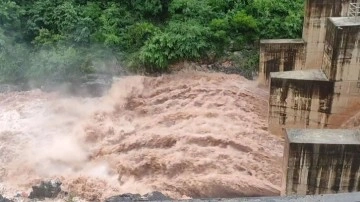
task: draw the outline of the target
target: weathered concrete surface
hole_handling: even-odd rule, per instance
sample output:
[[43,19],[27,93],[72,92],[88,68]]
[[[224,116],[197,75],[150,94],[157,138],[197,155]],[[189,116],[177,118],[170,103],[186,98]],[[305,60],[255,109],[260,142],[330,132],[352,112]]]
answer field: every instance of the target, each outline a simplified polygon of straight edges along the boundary
[[[281,64],[278,53],[265,57],[267,53],[274,52],[269,41],[261,42],[269,47],[261,48],[260,61],[260,81],[266,85],[270,80],[269,116],[269,129],[272,133],[280,134],[287,128],[339,128],[347,120],[360,110],[360,20],[341,16],[346,16],[350,2],[360,2],[360,0],[307,0],[305,6],[305,20],[303,30],[303,38],[305,42],[306,56],[305,66],[295,66],[287,72]],[[359,191],[360,187],[360,150],[359,131],[327,130],[308,130],[292,131],[287,132],[301,134],[295,137],[286,133],[287,141],[284,156],[283,194],[316,194],[350,192]],[[292,71],[292,70],[306,69],[311,71]],[[282,39],[277,42],[286,43]]]
[[278,72],[274,72],[270,74],[271,76],[271,78],[284,79],[304,80],[326,81],[329,81],[327,77],[322,70],[315,69],[313,70],[304,70],[296,71]]
[[360,190],[360,157],[360,132],[357,130],[346,130],[296,129],[287,129],[285,133],[286,142],[285,140],[284,159],[283,185],[284,187],[283,194],[290,195],[303,195],[326,194],[334,193],[355,192]]
[[324,73],[320,70],[304,70],[300,71],[280,72],[271,73],[270,95],[269,102],[269,130],[275,134],[281,134],[281,129],[290,127],[309,128],[338,128],[349,119],[355,115],[360,109],[360,80],[350,81],[329,81]]
[[360,88],[357,87],[359,81],[350,81],[336,82],[326,81],[321,74],[313,73],[318,70],[310,70],[307,74],[302,71],[286,72],[272,73],[271,78],[269,104],[269,130],[274,134],[281,135],[282,128],[338,128],[357,113],[360,109]]
[[300,70],[304,67],[305,63],[305,50],[304,41],[301,39],[275,39],[271,40],[260,40],[260,52],[259,75],[259,81],[263,84],[268,85],[269,81],[270,72],[289,71],[296,70]]
[[328,17],[336,17],[347,16],[349,5],[352,0],[305,0],[305,9],[303,29],[303,38],[306,44],[306,58],[305,69],[317,69],[321,67],[324,50],[324,45],[326,30],[326,22]]
[[[351,193],[343,193],[335,194],[313,195],[299,196],[267,197],[261,197],[239,198],[224,198],[194,199],[182,200],[178,200],[176,201],[191,202],[216,202],[220,201],[227,202],[278,202],[340,202],[338,201],[347,202],[359,202],[360,196],[360,192],[355,192]],[[174,201],[172,200],[161,200],[165,202],[170,201]]]
[[325,43],[325,49],[322,69],[330,80],[335,81],[334,90],[334,95],[332,103],[332,116],[330,119],[330,123],[342,123],[354,115],[356,111],[360,110],[360,20],[353,17],[350,18],[346,17],[338,17],[336,18],[329,18],[328,21],[327,31]]
[[[310,71],[296,71],[287,73],[287,77],[285,79],[282,73],[273,73],[271,77],[269,105],[269,130],[274,134],[282,135],[282,129],[291,127],[296,128],[325,128],[329,127],[328,119],[331,113],[331,109],[334,89],[334,83],[327,81],[321,73],[317,74],[313,74],[313,72],[318,70],[314,70]],[[305,79],[304,75],[310,76]]]
[[271,197],[249,198],[244,198],[224,199],[220,198],[212,199],[199,199],[183,200],[181,201],[196,202],[201,202],[205,201],[214,202],[218,201],[235,202],[241,201],[242,202],[340,202],[338,201],[345,202],[359,202],[360,196],[360,192],[354,192],[352,193],[347,193],[331,194],[317,195],[297,196],[275,197]]
[[[360,3],[360,0],[305,0],[305,9],[302,39],[281,39],[261,40],[260,45],[259,81],[262,84],[268,85],[270,72],[276,72],[297,70],[310,69],[321,69],[323,64],[325,43],[325,36],[327,36],[327,22],[329,17],[338,17],[347,16],[350,2],[356,2]],[[336,21],[343,26],[350,24],[350,22],[343,19],[341,20]]]
[[325,41],[325,52],[324,52],[322,68],[330,80],[339,81],[352,81],[359,80],[360,76],[360,20],[353,18],[341,17],[339,18],[329,18],[327,24],[327,31]]
[[308,144],[306,143],[313,144],[332,144],[351,145],[353,144],[360,145],[360,130],[338,129],[306,129],[308,130],[302,129],[286,129],[288,141],[291,143]]

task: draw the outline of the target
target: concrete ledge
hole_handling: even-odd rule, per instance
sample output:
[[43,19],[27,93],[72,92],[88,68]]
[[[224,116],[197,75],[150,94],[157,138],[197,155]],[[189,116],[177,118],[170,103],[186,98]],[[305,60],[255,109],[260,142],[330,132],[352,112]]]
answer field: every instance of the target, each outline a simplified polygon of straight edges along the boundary
[[304,40],[302,39],[262,39],[261,41],[260,39],[260,44],[283,44],[283,43],[287,44],[291,43],[296,44],[303,44],[304,42]]
[[360,26],[360,17],[331,17],[329,18],[332,23],[336,26],[338,27],[351,26]]
[[359,145],[360,143],[360,132],[359,130],[337,129],[286,129],[288,137],[290,143],[300,143],[323,144],[354,144]]
[[352,193],[328,194],[322,195],[313,195],[301,196],[269,197],[265,197],[245,198],[223,199],[224,198],[202,199],[181,200],[179,201],[200,202],[206,201],[213,202],[221,201],[234,202],[287,202],[340,202],[338,201],[347,202],[359,202],[360,200],[360,192],[354,192]]
[[302,80],[323,81],[329,81],[328,79],[322,70],[317,69],[315,70],[303,70],[293,71],[275,72],[271,72],[270,75],[271,78],[282,79]]

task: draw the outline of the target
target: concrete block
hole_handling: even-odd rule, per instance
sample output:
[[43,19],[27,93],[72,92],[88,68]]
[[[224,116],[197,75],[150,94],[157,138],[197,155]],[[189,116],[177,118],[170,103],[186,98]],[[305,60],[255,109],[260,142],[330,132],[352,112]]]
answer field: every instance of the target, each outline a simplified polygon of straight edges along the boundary
[[360,186],[360,130],[320,129],[284,129],[285,137],[284,157],[283,186],[282,195],[308,195],[321,194],[342,193],[359,191]]
[[303,33],[302,37],[306,44],[306,58],[305,69],[316,69],[320,67],[322,63],[324,47],[324,42],[326,31],[326,23],[328,17],[336,17],[347,16],[349,5],[353,0],[305,0],[305,9],[303,29]]
[[270,72],[289,71],[295,70],[299,70],[303,68],[305,63],[305,50],[304,43],[302,39],[278,39],[274,40],[260,40],[260,53],[259,76],[259,82],[265,85],[268,85],[269,81]]
[[330,80],[335,81],[354,81],[359,80],[360,76],[360,60],[358,59],[360,56],[360,20],[358,20],[354,17],[343,17],[333,18],[333,17],[328,19],[327,34],[326,32],[325,47],[322,68],[325,73]]

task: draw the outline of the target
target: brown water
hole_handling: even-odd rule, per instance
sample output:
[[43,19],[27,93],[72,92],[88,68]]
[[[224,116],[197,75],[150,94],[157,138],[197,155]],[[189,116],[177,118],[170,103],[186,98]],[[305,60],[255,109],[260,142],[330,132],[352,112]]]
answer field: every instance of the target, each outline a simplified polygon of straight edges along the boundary
[[109,196],[129,192],[142,194],[156,190],[175,198],[220,197],[279,195],[282,154],[282,140],[268,133],[266,120],[268,91],[257,87],[255,82],[249,81],[239,76],[213,73],[183,72],[176,74],[154,78],[138,76],[130,76],[118,80],[106,96],[98,98],[63,97],[55,93],[46,93],[36,90],[27,92],[0,94],[0,194],[13,197],[17,191],[29,193],[31,186],[43,179],[59,178],[63,183],[62,189],[87,200],[102,199]]

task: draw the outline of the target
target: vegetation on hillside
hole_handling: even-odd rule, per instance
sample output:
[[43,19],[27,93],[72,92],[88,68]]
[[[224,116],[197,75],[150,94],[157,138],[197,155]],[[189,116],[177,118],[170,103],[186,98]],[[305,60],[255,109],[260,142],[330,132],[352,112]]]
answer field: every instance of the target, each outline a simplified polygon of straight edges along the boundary
[[0,5],[0,82],[14,82],[30,80],[41,82],[47,80],[67,80],[75,79],[84,74],[101,71],[110,71],[96,62],[113,60],[122,61],[121,65],[134,71],[147,72],[166,72],[170,64],[183,60],[200,61],[214,61],[230,52],[241,51],[247,52],[245,59],[249,62],[241,62],[251,66],[239,68],[257,68],[257,49],[256,45],[260,38],[293,38],[300,37],[302,27],[303,1],[299,0],[290,1],[286,0],[114,0],[11,0],[1,0]]

